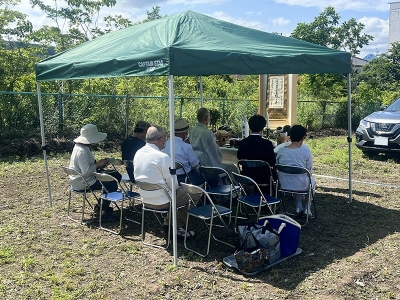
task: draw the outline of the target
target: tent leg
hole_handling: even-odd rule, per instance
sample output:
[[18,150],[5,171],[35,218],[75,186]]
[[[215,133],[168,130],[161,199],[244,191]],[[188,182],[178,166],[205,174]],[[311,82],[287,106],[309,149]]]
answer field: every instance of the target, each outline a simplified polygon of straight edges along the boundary
[[348,135],[347,139],[348,143],[349,161],[349,203],[353,202],[352,201],[352,135],[351,108],[351,73],[347,74],[347,82],[348,90],[347,88],[348,98]]
[[40,86],[40,82],[37,82],[38,105],[39,111],[41,135],[43,153],[46,176],[48,192],[49,202],[50,207],[52,207],[52,198],[50,182],[48,167],[47,158],[47,154],[46,149],[47,147],[45,141],[45,136],[44,125],[43,116],[42,103]]
[[[175,133],[174,126],[174,115],[175,117],[174,108],[174,92],[173,79],[173,75],[169,75],[168,80],[169,78],[169,105],[170,127],[170,142],[171,164],[171,170],[175,168],[175,144],[174,131]],[[171,193],[172,202],[171,215],[172,213],[173,237],[173,247],[174,265],[178,267],[177,254],[177,221],[176,198],[176,192]],[[172,191],[175,191],[177,188],[175,185],[176,181],[174,179],[172,182]],[[176,174],[171,174],[171,176],[176,176]]]
[[201,107],[204,107],[204,103],[203,88],[203,79],[201,74],[200,77],[200,93],[201,103]]

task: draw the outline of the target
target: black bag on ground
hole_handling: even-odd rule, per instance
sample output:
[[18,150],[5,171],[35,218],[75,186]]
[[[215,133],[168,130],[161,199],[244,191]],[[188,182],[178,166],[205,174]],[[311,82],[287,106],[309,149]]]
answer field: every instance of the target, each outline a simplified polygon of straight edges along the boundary
[[[257,273],[265,269],[268,264],[269,256],[269,250],[261,245],[257,240],[251,232],[248,232],[243,240],[243,241],[239,247],[234,253],[235,258],[238,266],[238,270],[248,275],[252,275]],[[256,249],[252,250],[247,249],[246,245],[251,239],[256,245]]]

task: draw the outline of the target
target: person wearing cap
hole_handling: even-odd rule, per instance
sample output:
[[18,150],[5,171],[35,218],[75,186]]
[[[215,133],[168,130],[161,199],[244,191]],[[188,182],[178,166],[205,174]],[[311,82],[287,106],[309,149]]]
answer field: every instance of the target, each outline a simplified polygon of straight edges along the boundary
[[[188,137],[189,127],[189,122],[184,118],[177,118],[174,123],[175,131],[175,160],[182,164],[185,170],[177,169],[177,176],[178,182],[185,182],[186,176],[185,171],[189,178],[189,183],[196,185],[200,185],[204,183],[204,180],[197,170],[197,167],[199,163],[199,159],[194,152],[192,146],[184,141],[186,141]],[[170,156],[171,156],[170,150],[170,141],[168,140],[165,147],[162,151]]]
[[[194,232],[186,233],[183,220],[186,220],[189,201],[189,197],[178,184],[176,176],[170,175],[171,157],[160,150],[165,149],[166,137],[165,129],[157,125],[153,125],[147,130],[146,139],[146,145],[137,151],[133,160],[134,167],[134,175],[137,182],[141,181],[156,184],[161,184],[168,188],[170,193],[172,193],[172,183],[175,182],[176,206],[186,205],[178,210],[179,214],[182,218],[177,217],[177,223],[178,229],[176,234],[180,237],[189,237],[194,235]],[[147,191],[139,189],[144,205],[149,208],[158,209],[168,209],[170,204],[169,198],[164,192],[159,190],[153,191]],[[164,221],[164,227],[168,224],[168,217]]]
[[132,162],[136,152],[146,144],[145,140],[147,131],[151,124],[145,121],[138,121],[136,124],[132,135],[125,139],[121,144],[122,160],[127,160],[128,164],[126,165],[126,169],[131,182],[135,183],[134,172],[134,167]]
[[[88,124],[81,128],[80,132],[80,136],[75,139],[74,140],[75,145],[72,152],[70,160],[70,167],[74,169],[80,173],[92,191],[102,189],[101,183],[95,178],[95,171],[104,169],[109,164],[106,158],[96,161],[89,147],[92,144],[98,143],[102,141],[107,137],[107,133],[99,132],[96,125]],[[74,190],[85,190],[85,183],[80,176],[69,175],[69,182]],[[102,221],[110,221],[115,219],[112,215],[112,209],[109,201],[103,201],[102,212],[103,212]],[[109,192],[115,191],[118,189],[116,182],[106,182],[105,185]],[[109,174],[120,180],[122,175],[115,171]]]

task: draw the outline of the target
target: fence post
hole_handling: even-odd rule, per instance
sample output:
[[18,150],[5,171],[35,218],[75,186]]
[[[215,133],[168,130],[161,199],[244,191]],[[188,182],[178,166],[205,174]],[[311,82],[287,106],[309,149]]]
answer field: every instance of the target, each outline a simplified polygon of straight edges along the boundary
[[129,115],[128,117],[129,111],[129,95],[126,96],[125,111],[125,140],[128,136],[128,123]]
[[223,101],[222,114],[222,125],[226,124],[225,123],[225,108],[226,100],[224,97]]
[[184,98],[182,97],[181,96],[180,103],[180,113],[179,117],[182,118],[183,106],[184,102]]
[[63,137],[63,96],[62,92],[61,92],[58,97],[59,111],[59,136],[62,137]]

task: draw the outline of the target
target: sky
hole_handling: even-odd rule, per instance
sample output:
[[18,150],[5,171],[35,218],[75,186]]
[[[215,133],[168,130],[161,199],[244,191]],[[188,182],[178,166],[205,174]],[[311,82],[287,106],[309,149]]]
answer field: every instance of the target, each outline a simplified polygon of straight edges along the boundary
[[[340,23],[353,18],[365,25],[364,33],[371,34],[375,38],[370,44],[364,47],[358,57],[362,58],[369,54],[382,54],[388,50],[389,17],[390,3],[397,1],[379,0],[262,0],[169,0],[165,1],[155,0],[117,0],[117,5],[104,11],[105,15],[121,15],[135,22],[144,20],[147,16],[147,11],[152,11],[152,7],[159,5],[161,15],[171,15],[185,11],[190,10],[233,23],[268,32],[278,32],[285,36],[289,36],[299,23],[310,23],[328,6],[333,6],[337,13],[341,16]],[[22,0],[16,9],[29,16],[29,20],[33,23],[34,30],[44,25],[54,25],[50,19],[46,18],[37,7],[33,9],[27,0]],[[56,0],[42,0],[47,4],[54,7]],[[56,1],[60,4],[64,1]]]

